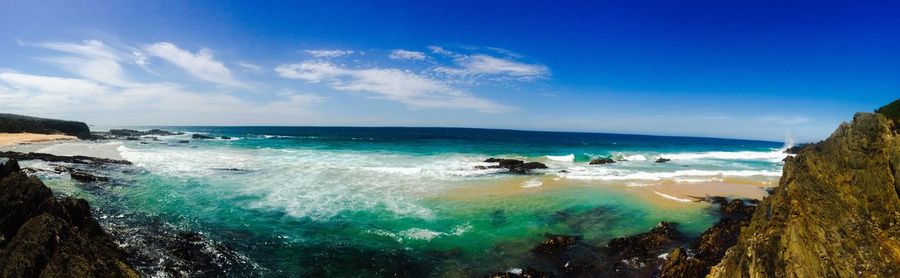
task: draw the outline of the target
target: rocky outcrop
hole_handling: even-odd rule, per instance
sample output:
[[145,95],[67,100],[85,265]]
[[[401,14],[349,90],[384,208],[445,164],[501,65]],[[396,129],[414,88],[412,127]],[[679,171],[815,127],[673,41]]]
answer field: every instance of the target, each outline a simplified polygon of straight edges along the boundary
[[0,271],[3,277],[139,277],[138,273],[127,262],[124,255],[91,215],[91,211],[86,201],[82,199],[66,198],[58,201],[49,189],[37,178],[29,177],[19,170],[18,163],[14,160],[7,160],[0,169],[0,229]]
[[215,139],[215,137],[208,136],[200,134],[193,134],[192,137],[192,139]]
[[702,277],[708,274],[711,267],[718,263],[725,254],[727,250],[736,244],[741,229],[747,225],[756,207],[756,201],[728,200],[722,197],[709,197],[702,199],[720,205],[721,218],[717,223],[707,230],[691,245],[690,249],[682,248],[677,248],[668,255],[667,260],[661,268],[659,277]]
[[545,240],[533,248],[531,252],[535,258],[534,264],[514,271],[498,272],[487,276],[492,277],[648,277],[653,276],[661,260],[659,255],[683,243],[684,238],[678,231],[675,223],[662,222],[647,232],[613,239],[603,246],[595,246],[584,242],[581,236],[573,235],[565,235],[545,234]]
[[811,146],[814,144],[806,143],[802,143],[785,149],[784,152],[784,153],[791,154],[798,154],[804,149],[809,146]]
[[161,136],[182,135],[182,132],[172,132],[164,130],[158,129],[152,129],[145,131],[136,130],[128,129],[112,129],[105,132],[92,132],[92,134],[95,138],[102,139],[134,140],[141,140],[141,138],[147,138],[156,141],[160,139],[152,136]]
[[897,277],[900,273],[900,185],[900,139],[894,132],[897,124],[882,114],[857,113],[851,123],[844,123],[826,140],[806,148],[796,156],[786,158],[780,184],[771,195],[760,203],[749,224],[741,233],[736,245],[728,250],[721,262],[711,269],[709,277]]
[[602,157],[600,158],[594,159],[589,162],[589,165],[597,165],[615,163],[615,162],[612,158],[606,157]]
[[61,156],[43,153],[25,153],[9,151],[0,151],[0,157],[18,160],[41,160],[49,162],[59,162],[94,165],[111,164],[132,165],[132,163],[126,160],[120,160],[82,156]]
[[82,122],[61,120],[42,118],[11,114],[0,113],[0,132],[15,133],[20,133],[24,132],[44,134],[63,134],[75,136],[81,139],[88,139],[92,138],[88,125]]
[[671,161],[671,159],[663,158],[664,157],[660,157],[654,162],[657,163],[665,163]]
[[549,168],[544,164],[539,162],[525,162],[521,160],[512,159],[492,158],[487,159],[483,162],[492,163],[498,163],[498,165],[490,166],[479,166],[475,169],[502,168],[508,169],[510,173],[524,174],[528,173],[532,170],[537,169],[545,169]]

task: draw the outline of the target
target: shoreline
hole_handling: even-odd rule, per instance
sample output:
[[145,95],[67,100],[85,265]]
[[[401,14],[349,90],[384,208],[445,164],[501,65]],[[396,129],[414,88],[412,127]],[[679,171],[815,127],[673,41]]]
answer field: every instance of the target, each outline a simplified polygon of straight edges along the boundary
[[69,135],[55,134],[40,134],[23,132],[25,133],[0,133],[0,148],[11,147],[11,146],[53,142],[79,140],[77,137]]

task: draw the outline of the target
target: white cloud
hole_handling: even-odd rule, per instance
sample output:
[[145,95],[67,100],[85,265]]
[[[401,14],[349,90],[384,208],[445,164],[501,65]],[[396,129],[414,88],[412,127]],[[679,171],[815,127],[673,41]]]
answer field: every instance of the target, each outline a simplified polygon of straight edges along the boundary
[[460,54],[447,50],[440,46],[436,46],[432,45],[427,47],[428,48],[432,51],[432,53],[451,57],[455,57],[459,55]]
[[299,119],[308,119],[316,114],[313,105],[323,102],[326,98],[313,94],[292,92],[288,91],[276,93],[274,100],[261,102],[248,101],[228,93],[215,91],[203,92],[186,90],[178,84],[166,83],[136,84],[124,88],[120,88],[97,83],[89,80],[35,75],[11,72],[0,72],[0,111],[40,116],[54,116],[110,124],[140,125],[145,124],[200,125],[270,124]]
[[236,62],[235,64],[245,69],[246,70],[256,73],[261,73],[265,70],[264,69],[263,67],[255,64],[243,62]]
[[118,86],[128,86],[132,83],[126,75],[119,62],[124,60],[123,55],[106,45],[102,41],[94,40],[87,40],[80,43],[73,43],[53,42],[37,44],[40,47],[70,54],[70,56],[60,56],[45,58],[41,59],[50,62],[59,66],[68,71],[87,79],[109,85]]
[[521,78],[539,78],[549,75],[549,69],[545,66],[537,64],[528,64],[510,60],[503,59],[481,54],[476,54],[457,60],[458,64],[467,71],[476,74],[485,74],[506,75]]
[[422,52],[398,49],[392,51],[389,57],[392,59],[411,60],[426,60],[426,55]]
[[172,43],[164,42],[160,42],[144,47],[149,54],[163,59],[181,68],[198,79],[226,86],[233,87],[249,88],[249,86],[233,77],[231,71],[221,62],[215,59],[211,50],[204,48],[196,53],[181,49]]
[[319,50],[306,50],[305,52],[314,57],[321,58],[334,58],[349,55],[355,52],[351,50],[329,50],[321,49]]
[[[469,78],[483,77],[528,80],[543,78],[547,77],[551,74],[549,68],[543,65],[539,64],[526,63],[514,60],[519,57],[520,59],[521,55],[506,49],[492,47],[487,47],[489,50],[506,55],[506,59],[484,54],[477,53],[473,54],[463,54],[448,50],[440,46],[427,46],[433,53],[452,58],[455,66],[437,66],[432,69],[434,72],[450,76]],[[480,49],[475,46],[466,49]]]
[[104,87],[97,83],[81,79],[40,76],[10,72],[0,72],[0,81],[4,82],[14,89],[20,90],[24,92],[52,93],[58,96],[95,96],[108,90]]
[[758,119],[759,122],[765,124],[789,125],[794,125],[806,123],[812,121],[809,118],[801,116],[766,116]]
[[472,109],[489,113],[507,111],[509,107],[484,99],[476,97],[464,91],[452,87],[440,81],[431,79],[420,75],[413,72],[390,68],[376,68],[354,69],[338,66],[327,62],[315,61],[308,61],[300,63],[278,66],[275,70],[281,77],[304,80],[310,82],[325,82],[332,88],[337,90],[355,92],[364,92],[372,94],[374,98],[396,101],[407,105],[413,108],[459,108]]

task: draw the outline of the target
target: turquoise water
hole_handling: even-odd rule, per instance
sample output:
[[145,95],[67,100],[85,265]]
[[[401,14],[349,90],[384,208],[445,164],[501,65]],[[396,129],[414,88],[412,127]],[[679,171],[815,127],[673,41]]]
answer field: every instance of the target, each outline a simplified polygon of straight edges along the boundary
[[[782,143],[722,139],[468,129],[420,128],[343,128],[233,127],[225,128],[182,127],[166,129],[228,137],[232,139],[194,140],[185,145],[177,141],[189,139],[191,134],[159,137],[160,141],[119,141],[100,143],[136,165],[125,169],[105,169],[114,182],[85,186],[61,177],[45,177],[54,191],[89,199],[98,210],[104,224],[123,245],[138,246],[152,259],[166,260],[165,251],[156,249],[141,231],[160,229],[200,232],[213,247],[204,251],[231,258],[217,264],[230,276],[476,276],[523,266],[531,247],[540,242],[544,233],[580,234],[590,243],[601,244],[614,237],[646,231],[661,221],[675,221],[686,235],[694,237],[718,220],[707,204],[675,201],[645,193],[644,185],[731,180],[770,181],[781,175]],[[505,157],[544,162],[551,168],[523,176],[501,173],[497,169],[475,170],[487,157]],[[621,161],[610,165],[587,165],[587,160],[606,155]],[[164,272],[163,262],[141,264],[142,271],[151,274]],[[672,159],[670,163],[653,163],[660,156]]]

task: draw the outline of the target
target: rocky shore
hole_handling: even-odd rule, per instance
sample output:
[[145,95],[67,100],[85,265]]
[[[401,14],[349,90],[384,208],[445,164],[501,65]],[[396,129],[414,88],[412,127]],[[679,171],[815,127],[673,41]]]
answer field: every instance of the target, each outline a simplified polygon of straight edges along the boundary
[[51,191],[37,178],[28,176],[20,169],[16,160],[4,160],[0,169],[0,230],[0,272],[5,277],[140,277],[128,262],[125,254],[104,231],[96,220],[92,217],[90,207],[85,200],[72,198],[56,199]]

